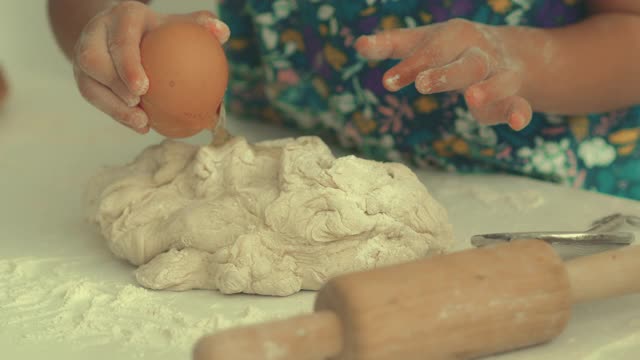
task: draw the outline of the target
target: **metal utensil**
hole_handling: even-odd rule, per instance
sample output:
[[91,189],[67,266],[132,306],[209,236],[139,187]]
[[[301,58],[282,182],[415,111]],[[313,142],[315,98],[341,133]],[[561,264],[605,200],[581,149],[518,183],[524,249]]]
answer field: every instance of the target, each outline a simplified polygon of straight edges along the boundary
[[596,220],[592,223],[590,228],[583,232],[570,232],[566,231],[552,232],[548,231],[542,232],[511,232],[474,235],[471,239],[471,244],[476,247],[482,247],[504,242],[527,239],[537,239],[545,241],[549,243],[559,251],[563,257],[567,258],[585,255],[627,246],[633,243],[635,239],[634,234],[630,232],[614,231],[624,225],[628,225],[640,228],[640,216],[628,215],[616,213]]

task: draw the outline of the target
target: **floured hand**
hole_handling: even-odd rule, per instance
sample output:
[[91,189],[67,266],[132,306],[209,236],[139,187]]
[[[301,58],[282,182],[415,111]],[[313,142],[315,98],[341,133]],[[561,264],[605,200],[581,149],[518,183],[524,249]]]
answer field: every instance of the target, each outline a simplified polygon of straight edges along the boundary
[[116,120],[139,133],[147,133],[149,130],[147,114],[139,107],[140,97],[148,91],[149,81],[142,66],[139,46],[144,33],[167,21],[181,19],[198,23],[210,30],[222,44],[229,39],[229,28],[208,11],[200,11],[188,14],[170,15],[156,13],[149,7],[137,1],[124,1],[113,6],[95,16],[84,28],[75,46],[73,57],[74,73],[80,92],[87,101]]
[[443,23],[409,29],[397,29],[359,38],[355,45],[361,55],[371,60],[402,59],[400,63],[387,71],[383,79],[385,87],[390,91],[397,91],[413,82],[420,93],[429,94],[450,91],[462,91],[471,112],[478,121],[484,124],[508,123],[514,130],[521,130],[531,121],[532,110],[528,101],[519,95],[523,80],[524,69],[520,61],[509,53],[495,27],[483,25],[460,19],[456,19]]

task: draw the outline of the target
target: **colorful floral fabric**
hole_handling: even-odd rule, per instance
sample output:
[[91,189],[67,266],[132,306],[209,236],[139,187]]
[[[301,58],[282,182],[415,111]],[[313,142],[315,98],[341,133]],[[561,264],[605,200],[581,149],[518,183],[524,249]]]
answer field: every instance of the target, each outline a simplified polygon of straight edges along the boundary
[[583,1],[577,0],[305,0],[220,0],[220,16],[230,25],[232,36],[227,46],[232,69],[227,105],[229,112],[244,118],[265,120],[332,139],[366,157],[387,161],[408,161],[417,166],[432,165],[459,172],[507,172],[640,200],[640,107],[599,114],[571,117],[536,113],[531,124],[521,132],[512,131],[508,126],[481,126],[472,118],[461,95],[454,93],[421,96],[412,86],[395,93],[386,92],[381,83],[383,72],[396,62],[391,61],[369,62],[358,56],[352,46],[357,36],[385,29],[420,26],[459,17],[487,24],[555,27],[575,23],[586,16]]

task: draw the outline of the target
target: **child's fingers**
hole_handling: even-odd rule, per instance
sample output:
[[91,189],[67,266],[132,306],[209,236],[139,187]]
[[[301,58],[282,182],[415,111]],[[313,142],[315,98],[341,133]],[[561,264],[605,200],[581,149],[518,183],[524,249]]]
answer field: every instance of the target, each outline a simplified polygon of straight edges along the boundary
[[423,29],[395,29],[382,32],[374,35],[362,36],[356,40],[355,47],[362,57],[372,60],[398,59],[407,57],[416,50],[416,46],[422,41],[425,34]]
[[468,106],[475,119],[484,125],[493,125],[503,123],[508,123],[513,130],[521,130],[527,126],[531,120],[532,116],[532,110],[530,105],[524,98],[514,95],[482,107],[476,107]]
[[166,15],[162,20],[162,22],[179,20],[193,22],[203,26],[213,34],[222,45],[227,42],[230,36],[230,28],[213,13],[209,11],[197,11],[186,14],[176,14]]
[[514,130],[519,131],[523,129],[531,122],[532,116],[532,109],[530,104],[524,98],[517,96],[513,96],[511,103],[511,109],[509,114],[508,123],[510,127]]
[[522,80],[520,75],[517,71],[507,70],[496,74],[481,82],[470,86],[465,92],[465,100],[470,106],[477,107],[482,107],[516,94],[520,89]]
[[230,30],[228,26],[223,22],[217,18],[214,14],[208,11],[201,11],[190,14],[194,18],[197,23],[206,27],[213,33],[221,44],[223,44],[227,42],[230,36]]
[[74,66],[78,68],[92,78],[109,88],[126,103],[134,107],[139,101],[139,97],[132,93],[122,81],[116,71],[110,54],[106,44],[107,35],[106,24],[100,21],[97,21],[87,28],[80,37],[75,49],[74,60]]
[[129,107],[107,87],[86,75],[80,71],[75,71],[76,79],[81,95],[91,104],[117,121],[139,133],[143,134],[149,132],[148,120],[147,116],[143,110],[138,107]]
[[423,94],[427,94],[464,89],[483,80],[489,75],[490,67],[489,59],[488,55],[478,48],[474,47],[466,50],[460,58],[444,66],[426,70],[418,74],[415,83],[416,89]]
[[107,47],[113,61],[114,66],[120,78],[127,87],[130,92],[138,96],[145,94],[149,86],[149,81],[141,64],[140,47],[140,42],[143,34],[146,29],[145,25],[150,13],[148,7],[140,3],[134,2],[126,2],[114,8],[107,34]]
[[443,66],[452,62],[459,57],[467,46],[461,41],[456,41],[455,36],[444,31],[437,31],[424,38],[421,43],[413,44],[415,51],[399,63],[387,71],[383,77],[383,82],[386,88],[390,91],[396,91],[414,82],[419,73],[429,69]]

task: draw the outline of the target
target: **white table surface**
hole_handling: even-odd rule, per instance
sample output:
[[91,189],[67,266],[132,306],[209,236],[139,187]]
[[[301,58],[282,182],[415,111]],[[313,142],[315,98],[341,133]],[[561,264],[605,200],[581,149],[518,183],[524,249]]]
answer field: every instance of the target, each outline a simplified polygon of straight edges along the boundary
[[[0,60],[6,67],[11,83],[11,98],[0,119],[0,262],[26,258],[67,263],[82,262],[72,270],[88,278],[108,281],[120,287],[134,283],[131,267],[111,257],[100,238],[84,221],[81,198],[85,181],[102,165],[127,163],[144,147],[162,140],[156,135],[140,136],[118,126],[84,102],[75,89],[68,67],[51,43],[45,23],[42,1],[26,2],[8,1],[0,5],[0,27],[7,26],[21,39],[9,41],[8,32],[1,29]],[[489,232],[539,230],[580,230],[586,228],[591,220],[615,212],[640,213],[640,203],[508,176],[460,176],[433,172],[417,171],[420,177],[439,200],[447,207],[460,247],[467,247],[470,235]],[[551,344],[494,357],[501,360],[548,359],[640,359],[640,295],[576,306],[567,330]],[[28,334],[39,330],[37,321],[18,326],[8,325],[13,316],[11,308],[0,308],[0,359],[38,359],[43,355],[50,359],[136,359],[141,357],[159,359],[188,359],[189,349],[185,344],[136,348],[117,342],[81,347],[74,343],[51,339],[27,340]],[[249,307],[261,314],[254,320],[311,310],[314,292],[303,292],[287,298],[276,298],[241,295],[225,296],[209,291],[192,291],[181,293],[153,293],[154,300],[195,318],[211,316],[212,308],[231,322]],[[230,128],[233,132],[255,140],[295,135],[291,132],[232,120]],[[206,135],[199,135],[188,141],[203,144],[208,140]],[[141,316],[140,321],[152,321]]]

